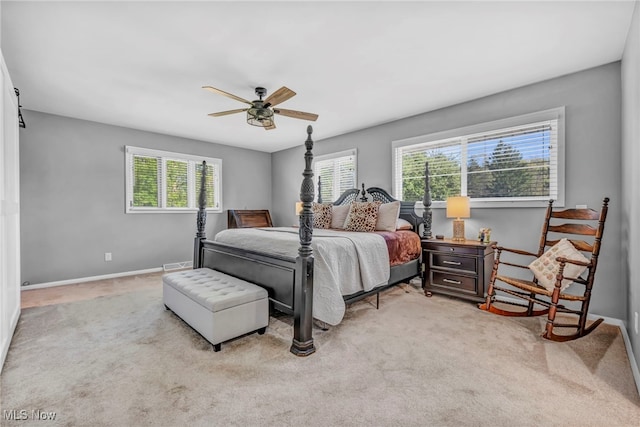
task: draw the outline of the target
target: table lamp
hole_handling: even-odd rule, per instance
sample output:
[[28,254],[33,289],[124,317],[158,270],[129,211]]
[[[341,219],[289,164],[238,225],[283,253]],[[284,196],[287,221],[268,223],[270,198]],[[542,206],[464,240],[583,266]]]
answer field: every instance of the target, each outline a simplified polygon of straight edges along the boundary
[[303,202],[299,202],[301,201],[295,203],[295,212],[296,216],[300,216],[303,209]]
[[460,218],[470,218],[470,201],[469,197],[463,196],[455,196],[453,197],[448,197],[446,203],[446,218],[456,218],[453,222],[453,233],[452,240],[457,241],[465,241],[464,221]]

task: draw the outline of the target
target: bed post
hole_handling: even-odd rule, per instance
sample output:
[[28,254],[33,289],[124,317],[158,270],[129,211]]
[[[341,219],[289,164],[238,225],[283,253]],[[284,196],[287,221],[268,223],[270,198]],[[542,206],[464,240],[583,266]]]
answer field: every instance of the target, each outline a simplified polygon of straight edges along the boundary
[[206,177],[207,169],[206,161],[202,161],[202,166],[201,183],[198,201],[199,205],[197,215],[197,230],[194,242],[193,269],[201,268],[201,261],[200,257],[201,253],[201,244],[202,240],[206,239],[205,227],[206,223]]
[[432,223],[431,198],[430,193],[429,170],[428,162],[425,162],[425,187],[423,201],[423,208],[424,206],[423,215],[424,228],[423,231],[423,238],[430,239],[432,238],[432,233],[431,229]]
[[300,193],[300,199],[303,203],[303,208],[300,217],[299,235],[300,241],[299,255],[296,260],[296,274],[294,296],[294,336],[290,350],[294,354],[298,356],[307,356],[315,352],[312,334],[313,308],[313,274],[314,260],[311,246],[313,227],[313,217],[312,204],[314,197],[313,178],[313,171],[311,167],[313,156],[312,152],[313,142],[311,135],[313,131],[312,126],[307,126],[307,137],[305,144],[305,166]]
[[321,180],[321,176],[318,176],[318,190],[317,203],[321,204],[322,202],[322,192],[321,194],[322,187]]
[[368,198],[367,197],[367,193],[365,189],[365,185],[366,184],[362,183],[362,188],[360,200],[363,202],[367,202]]

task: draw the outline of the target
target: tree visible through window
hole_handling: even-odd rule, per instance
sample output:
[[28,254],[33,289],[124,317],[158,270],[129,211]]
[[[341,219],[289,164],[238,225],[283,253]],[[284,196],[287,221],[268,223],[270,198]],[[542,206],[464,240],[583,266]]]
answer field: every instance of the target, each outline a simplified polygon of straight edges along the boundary
[[557,199],[559,191],[558,132],[559,118],[494,130],[420,143],[395,146],[395,185],[396,195],[403,200],[421,201],[424,193],[425,175],[425,163],[428,162],[431,197],[433,201],[445,201],[448,196],[465,195],[476,201],[528,201]]
[[133,168],[134,181],[133,196],[133,205],[137,207],[159,207],[159,189],[158,185],[159,159],[155,158],[140,156],[135,156]]
[[166,165],[167,187],[166,185],[167,199],[167,207],[188,207],[188,165],[185,161],[167,160]]
[[220,192],[221,159],[207,158],[133,147],[126,147],[127,181],[127,212],[138,212],[168,211],[175,212],[196,210],[198,206],[198,197],[201,185],[202,171],[202,161],[207,161],[206,187],[207,201],[207,209],[222,212]]

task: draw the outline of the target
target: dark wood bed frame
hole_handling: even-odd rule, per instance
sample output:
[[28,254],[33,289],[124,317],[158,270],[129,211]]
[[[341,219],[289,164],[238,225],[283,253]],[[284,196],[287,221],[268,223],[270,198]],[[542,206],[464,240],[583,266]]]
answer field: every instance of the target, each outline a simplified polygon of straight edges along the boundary
[[273,226],[269,210],[228,210],[227,219],[227,228],[242,228],[265,227],[271,227]]
[[[239,248],[206,239],[205,229],[206,219],[206,196],[205,173],[202,174],[202,181],[197,218],[197,229],[194,245],[194,268],[211,268],[256,284],[267,289],[272,306],[279,311],[293,315],[294,325],[293,341],[289,351],[298,356],[307,356],[315,352],[315,348],[312,335],[313,319],[312,315],[314,258],[311,246],[313,229],[313,219],[312,206],[314,198],[313,173],[312,167],[313,153],[312,127],[308,125],[305,146],[305,166],[299,199],[303,202],[299,231],[300,245],[297,257],[289,257]],[[420,260],[416,259],[407,263],[391,267],[391,274],[388,284],[374,289],[368,292],[360,292],[344,297],[346,305],[395,285],[421,275]],[[419,234],[420,225],[424,223],[423,238],[431,238],[431,215],[428,176],[428,165],[426,165],[424,207],[423,217],[415,215],[415,202],[401,201],[400,217],[410,222],[415,232]],[[361,200],[367,200],[367,195],[384,203],[395,201],[386,191],[376,187],[365,189],[363,184],[362,191],[355,189],[347,190],[333,205],[340,205],[352,203],[361,193]]]

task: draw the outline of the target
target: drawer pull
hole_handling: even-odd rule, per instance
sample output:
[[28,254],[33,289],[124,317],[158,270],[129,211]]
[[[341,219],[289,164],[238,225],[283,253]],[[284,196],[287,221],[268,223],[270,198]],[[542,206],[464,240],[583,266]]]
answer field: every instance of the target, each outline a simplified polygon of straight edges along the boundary
[[445,260],[441,262],[444,264],[446,264],[460,266],[461,264],[461,262],[449,261]]
[[462,283],[459,281],[453,280],[444,278],[443,280],[442,278],[443,282],[453,284],[459,285]]

